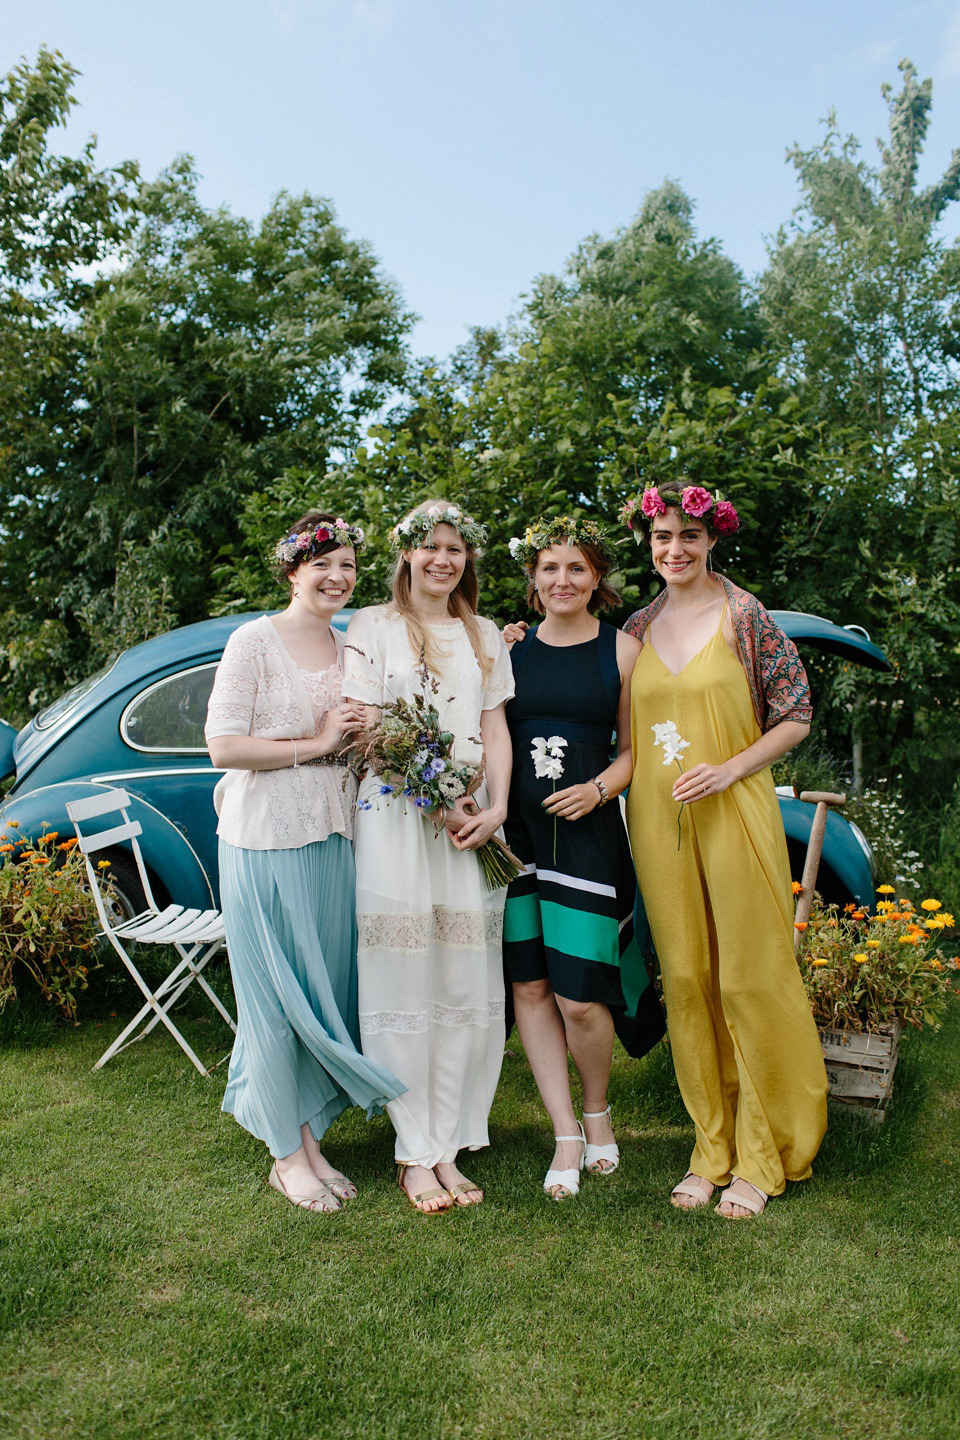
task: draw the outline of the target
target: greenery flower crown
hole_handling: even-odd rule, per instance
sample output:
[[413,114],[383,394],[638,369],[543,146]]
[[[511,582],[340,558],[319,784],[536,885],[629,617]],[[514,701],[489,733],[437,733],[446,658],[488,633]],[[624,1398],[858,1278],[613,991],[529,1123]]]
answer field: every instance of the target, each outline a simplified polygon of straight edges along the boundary
[[539,518],[527,527],[522,537],[512,537],[508,543],[510,554],[526,570],[534,569],[539,552],[561,542],[577,546],[584,542],[593,545],[605,562],[612,564],[616,558],[613,544],[604,528],[593,520],[564,516]]
[[454,503],[436,502],[424,508],[416,508],[401,520],[390,532],[390,539],[396,550],[403,551],[420,547],[432,534],[437,525],[445,523],[457,531],[468,548],[476,549],[485,543],[487,536],[486,528]]
[[277,543],[273,552],[274,561],[283,566],[302,562],[314,557],[322,547],[334,541],[341,546],[351,546],[357,551],[365,542],[365,532],[361,527],[338,518],[331,524],[322,522],[312,530],[291,533]]
[[[732,503],[725,500],[719,491],[712,495],[703,486],[691,485],[680,490],[678,502],[672,494],[665,500],[658,487],[652,486],[645,489],[640,497],[628,500],[620,511],[620,519],[633,533],[637,544],[643,543],[645,526],[667,511],[668,507],[678,508],[686,519],[701,520],[719,536],[735,533],[740,525],[739,515]],[[639,520],[639,529],[634,525]]]

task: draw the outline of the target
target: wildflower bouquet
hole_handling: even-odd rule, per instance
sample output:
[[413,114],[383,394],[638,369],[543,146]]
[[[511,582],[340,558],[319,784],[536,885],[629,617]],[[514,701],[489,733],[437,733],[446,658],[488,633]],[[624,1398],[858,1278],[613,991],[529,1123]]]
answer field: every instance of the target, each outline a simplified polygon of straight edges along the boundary
[[940,900],[926,898],[917,910],[907,899],[893,900],[894,888],[884,884],[878,891],[881,897],[872,916],[850,904],[841,909],[815,897],[809,921],[800,923],[801,934],[798,961],[817,1024],[866,1032],[898,1020],[920,1029],[924,1024],[939,1027],[946,1003],[953,991],[953,973],[960,969],[958,958],[945,958],[938,945],[944,930],[954,927],[954,917],[943,910]]
[[85,867],[75,837],[59,843],[56,831],[43,834],[33,844],[20,839],[15,822],[10,821],[0,847],[0,1009],[16,997],[19,978],[24,973],[32,979],[46,999],[55,1004],[66,1019],[76,1025],[78,994],[87,988],[88,969],[97,965],[92,953],[99,926],[95,905],[87,887]]
[[[356,753],[381,779],[379,794],[386,800],[399,797],[411,801],[417,809],[432,818],[438,837],[444,826],[445,812],[460,799],[473,795],[483,780],[483,765],[458,765],[453,758],[454,734],[442,729],[438,710],[421,695],[415,695],[412,700],[396,699],[382,706],[378,723],[361,734],[356,741]],[[489,890],[508,884],[524,871],[522,865],[502,841],[492,836],[476,852]],[[363,800],[360,808],[370,808],[371,801]]]

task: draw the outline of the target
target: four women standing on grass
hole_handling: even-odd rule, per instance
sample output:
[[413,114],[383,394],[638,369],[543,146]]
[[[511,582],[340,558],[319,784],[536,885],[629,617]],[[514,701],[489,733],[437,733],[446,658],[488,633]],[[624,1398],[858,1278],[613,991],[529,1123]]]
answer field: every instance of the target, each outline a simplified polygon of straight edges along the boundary
[[807,1179],[826,1127],[826,1078],[819,1041],[793,951],[793,909],[786,843],[769,766],[807,735],[811,717],[807,679],[794,647],[755,598],[711,570],[717,537],[736,531],[739,521],[733,506],[697,485],[669,483],[647,489],[628,519],[649,542],[652,562],[665,587],[652,603],[631,617],[624,628],[643,645],[632,679],[633,776],[627,804],[627,820],[637,873],[661,967],[672,1051],[681,1095],[697,1131],[689,1170],[673,1191],[673,1203],[688,1210],[709,1204],[717,1186],[725,1186],[717,1211],[730,1219],[754,1216],[792,1180]]
[[[397,556],[391,603],[361,611],[351,619],[344,658],[329,621],[353,593],[360,528],[315,511],[296,524],[276,552],[292,589],[288,610],[241,627],[227,645],[211,699],[207,733],[213,763],[229,768],[217,788],[223,906],[240,1020],[224,1105],[275,1154],[269,1183],[299,1206],[330,1211],[357,1192],[318,1149],[325,1127],[350,1102],[387,1110],[395,1129],[398,1181],[413,1206],[427,1215],[481,1202],[484,1192],[458,1169],[459,1152],[483,1147],[504,1047],[504,999],[501,954],[504,890],[488,890],[475,854],[507,819],[507,838],[526,867],[507,895],[504,952],[521,1038],[554,1129],[556,1148],[543,1188],[556,1200],[577,1194],[582,1167],[609,1174],[620,1160],[606,1101],[615,1024],[631,1053],[643,1054],[662,1029],[659,1009],[633,932],[634,874],[616,796],[630,785],[627,817],[636,868],[659,954],[678,1081],[697,1134],[690,1169],[671,1194],[674,1205],[698,1209],[724,1184],[718,1212],[733,1219],[755,1214],[792,1179],[806,1179],[825,1127],[825,1079],[819,1044],[793,954],[789,868],[769,765],[806,735],[810,716],[806,676],[791,644],[754,598],[710,571],[714,543],[739,524],[733,507],[695,485],[648,488],[628,523],[642,525],[665,590],[618,633],[596,615],[619,600],[606,578],[614,555],[600,527],[570,518],[537,522],[510,547],[525,568],[539,627],[514,627],[511,658],[494,624],[477,616],[476,550],[485,532],[454,503],[423,502],[393,530]],[[340,756],[384,706],[417,698],[436,709],[458,765],[483,767],[482,786],[433,817],[368,773],[359,791]],[[567,1051],[583,1082],[583,1126],[572,1111]],[[354,971],[353,825],[355,805],[359,957]]]

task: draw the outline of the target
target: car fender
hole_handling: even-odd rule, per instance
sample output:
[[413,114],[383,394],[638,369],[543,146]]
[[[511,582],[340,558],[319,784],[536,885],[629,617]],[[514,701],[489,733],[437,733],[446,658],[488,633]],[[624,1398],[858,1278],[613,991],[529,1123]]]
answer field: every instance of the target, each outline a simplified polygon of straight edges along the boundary
[[[129,814],[141,824],[140,848],[152,884],[157,880],[170,899],[185,906],[206,909],[215,905],[211,883],[196,853],[181,831],[159,811],[129,790]],[[17,821],[17,834],[30,841],[52,828],[63,839],[73,836],[74,830],[66,811],[67,802],[116,788],[88,781],[64,781],[9,798],[0,808],[0,826],[9,827],[12,821]]]
[[[831,871],[836,883],[832,888],[841,887],[856,904],[872,909],[875,899],[875,877],[866,846],[858,830],[832,809],[827,813],[820,873]],[[786,839],[805,850],[808,842],[816,807],[793,796],[777,793]]]

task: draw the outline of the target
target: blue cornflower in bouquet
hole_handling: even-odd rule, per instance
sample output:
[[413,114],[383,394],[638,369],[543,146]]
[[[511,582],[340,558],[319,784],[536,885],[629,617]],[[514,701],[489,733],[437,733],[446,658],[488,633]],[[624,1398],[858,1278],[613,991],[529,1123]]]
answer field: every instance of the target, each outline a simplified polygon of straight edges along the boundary
[[[359,755],[381,779],[379,795],[388,801],[397,798],[410,801],[420,812],[431,817],[438,837],[443,829],[446,811],[475,792],[483,780],[483,765],[458,764],[453,757],[454,733],[443,729],[437,709],[420,694],[410,700],[396,699],[381,706],[379,722],[362,733],[355,744]],[[493,836],[476,851],[487,886],[491,890],[507,884],[523,872],[523,866],[501,840]]]

